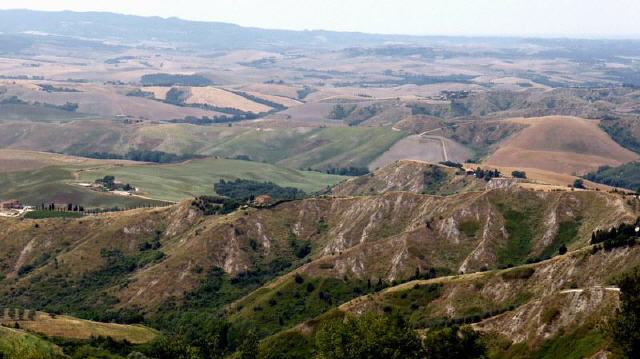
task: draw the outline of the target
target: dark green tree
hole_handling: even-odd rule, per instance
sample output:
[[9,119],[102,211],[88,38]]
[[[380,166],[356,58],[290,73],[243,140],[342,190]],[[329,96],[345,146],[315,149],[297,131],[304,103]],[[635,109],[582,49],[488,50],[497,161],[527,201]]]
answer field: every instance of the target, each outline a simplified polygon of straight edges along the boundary
[[621,304],[611,326],[614,342],[617,351],[621,352],[627,358],[640,358],[640,267],[636,267],[619,281],[619,285],[621,293],[620,298]]
[[437,330],[433,330],[429,331],[424,341],[425,358],[429,359],[465,359],[486,358],[486,348],[482,342],[479,334],[469,327],[450,327]]
[[401,359],[422,358],[422,347],[419,339],[415,332],[398,317],[391,317],[375,313],[368,313],[360,317],[348,317],[344,320],[336,319],[324,325],[316,335],[316,345],[319,358],[328,359],[341,359],[378,358]]
[[259,341],[257,336],[254,330],[250,330],[247,334],[244,341],[242,343],[239,348],[239,354],[240,352],[239,359],[256,359],[258,355],[258,347]]

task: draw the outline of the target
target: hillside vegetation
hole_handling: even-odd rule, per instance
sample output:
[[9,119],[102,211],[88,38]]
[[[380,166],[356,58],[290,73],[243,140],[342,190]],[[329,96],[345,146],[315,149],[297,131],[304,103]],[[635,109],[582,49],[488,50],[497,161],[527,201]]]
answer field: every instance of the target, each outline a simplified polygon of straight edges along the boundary
[[620,187],[636,191],[640,188],[640,163],[636,162],[631,162],[616,167],[604,166],[593,172],[588,173],[583,177],[589,180],[595,182],[617,187]]

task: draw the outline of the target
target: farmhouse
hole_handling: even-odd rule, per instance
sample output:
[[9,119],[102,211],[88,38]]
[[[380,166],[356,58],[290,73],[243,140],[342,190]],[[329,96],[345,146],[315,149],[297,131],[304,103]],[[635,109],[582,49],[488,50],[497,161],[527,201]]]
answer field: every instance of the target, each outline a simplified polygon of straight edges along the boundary
[[273,201],[272,197],[268,195],[259,195],[254,199],[253,203],[255,206],[262,207],[270,205]]
[[5,201],[0,201],[0,209],[5,210],[19,209],[23,209],[23,205],[17,200],[9,200]]

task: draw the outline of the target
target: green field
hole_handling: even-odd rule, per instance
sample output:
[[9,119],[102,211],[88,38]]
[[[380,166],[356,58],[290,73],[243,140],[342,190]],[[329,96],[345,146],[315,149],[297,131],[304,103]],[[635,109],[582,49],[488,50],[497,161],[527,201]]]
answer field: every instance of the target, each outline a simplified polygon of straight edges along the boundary
[[281,186],[299,188],[308,193],[315,192],[348,178],[315,172],[299,171],[269,164],[247,161],[208,158],[201,160],[194,160],[182,163],[163,165],[149,165],[145,164],[128,166],[118,166],[102,167],[86,171],[80,172],[80,180],[84,182],[92,182],[96,179],[109,175],[115,176],[117,181],[129,183],[143,192],[145,196],[166,201],[176,201],[204,194],[214,194],[213,185],[221,179],[227,180],[244,179],[266,182],[270,181]]
[[400,139],[406,136],[405,132],[393,131],[387,128],[353,127],[345,128],[322,128],[305,131],[289,130],[265,131],[246,131],[236,135],[218,139],[211,147],[199,149],[201,153],[231,157],[239,155],[247,155],[253,160],[277,164],[292,168],[305,168],[324,169],[330,167],[366,166]]
[[51,203],[64,204],[71,203],[81,205],[88,209],[98,207],[105,208],[118,207],[122,208],[133,207],[149,204],[157,202],[139,198],[118,196],[94,191],[71,184],[74,180],[73,172],[80,168],[56,166],[43,168],[37,170],[0,173],[0,199],[16,199],[28,205],[39,206],[43,203],[47,204]]

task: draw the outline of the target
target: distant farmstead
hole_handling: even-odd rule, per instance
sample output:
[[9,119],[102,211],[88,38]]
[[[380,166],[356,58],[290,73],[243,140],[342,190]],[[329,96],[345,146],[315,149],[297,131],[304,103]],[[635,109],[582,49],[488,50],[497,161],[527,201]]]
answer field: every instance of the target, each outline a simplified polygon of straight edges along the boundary
[[273,199],[271,196],[267,195],[260,195],[254,198],[253,204],[256,206],[260,206],[261,207],[270,205],[273,201]]
[[0,209],[5,210],[19,209],[23,209],[24,206],[17,200],[6,200],[8,201],[4,201],[0,202]]

